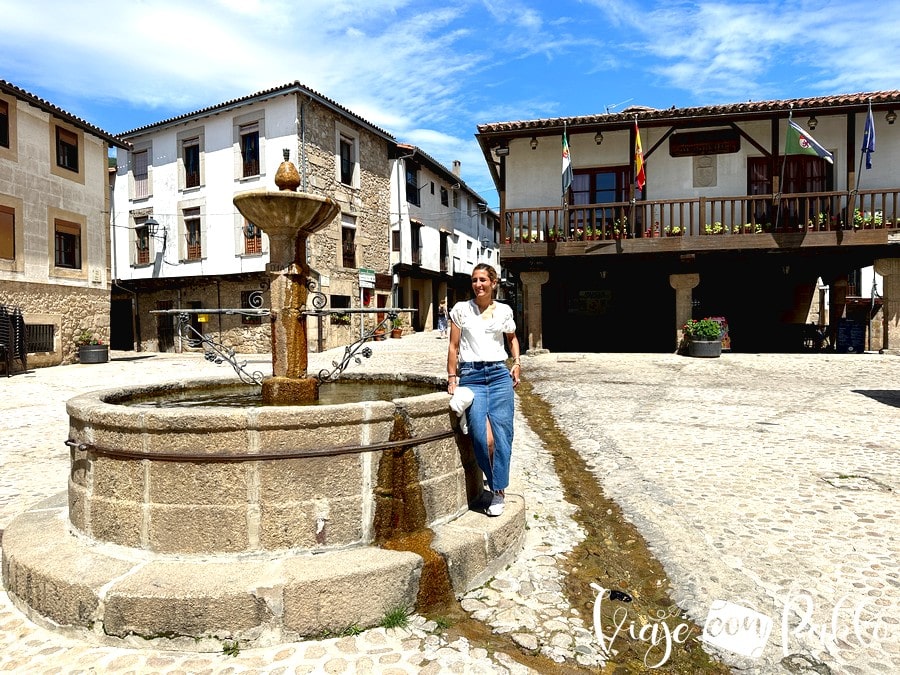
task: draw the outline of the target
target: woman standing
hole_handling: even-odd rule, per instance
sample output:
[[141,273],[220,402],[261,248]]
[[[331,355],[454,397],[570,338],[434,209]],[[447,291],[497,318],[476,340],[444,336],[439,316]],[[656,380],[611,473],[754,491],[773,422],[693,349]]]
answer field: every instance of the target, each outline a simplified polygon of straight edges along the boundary
[[437,314],[438,316],[438,320],[439,338],[447,338],[448,321],[446,300],[442,300],[439,305]]
[[[503,513],[505,490],[509,483],[509,467],[513,437],[514,387],[518,385],[520,373],[520,352],[512,310],[509,306],[493,300],[499,280],[493,266],[483,263],[475,266],[471,276],[473,299],[455,304],[450,313],[450,335],[447,361],[448,391],[452,396],[457,386],[466,386],[474,392],[474,400],[467,412],[468,425],[471,432],[476,459],[487,480],[493,497],[486,511],[488,516],[499,516]],[[507,357],[504,338],[508,343],[514,365],[507,371],[504,362]]]

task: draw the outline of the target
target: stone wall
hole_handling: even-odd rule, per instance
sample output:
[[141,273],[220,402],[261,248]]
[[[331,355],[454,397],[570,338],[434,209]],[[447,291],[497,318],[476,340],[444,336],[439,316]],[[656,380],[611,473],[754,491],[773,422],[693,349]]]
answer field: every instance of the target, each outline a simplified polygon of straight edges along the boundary
[[[263,295],[262,308],[269,308],[270,302],[265,274],[256,276],[238,280],[218,276],[186,280],[182,287],[141,291],[139,295],[139,342],[141,351],[160,351],[159,324],[168,321],[175,322],[177,318],[167,315],[149,313],[158,309],[160,303],[170,303],[174,309],[240,309],[242,292],[262,291]],[[207,314],[205,323],[198,320],[194,323],[204,335],[238,353],[270,353],[271,347],[269,317],[260,317],[258,323],[238,315]],[[179,348],[183,351],[202,351],[201,347],[193,347],[183,342]],[[176,337],[174,348],[177,352],[179,342]]]
[[0,304],[21,308],[26,325],[49,324],[54,326],[54,351],[28,354],[28,367],[39,367],[72,363],[77,362],[77,348],[74,343],[75,336],[85,329],[104,344],[109,343],[109,325],[110,295],[108,290],[102,289],[35,283],[4,282],[0,291]]

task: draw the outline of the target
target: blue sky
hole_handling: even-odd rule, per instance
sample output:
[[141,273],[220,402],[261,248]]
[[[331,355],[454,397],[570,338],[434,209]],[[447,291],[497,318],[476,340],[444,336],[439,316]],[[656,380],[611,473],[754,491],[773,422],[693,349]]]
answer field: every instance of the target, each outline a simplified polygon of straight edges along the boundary
[[0,43],[0,76],[113,134],[296,80],[335,100],[405,142],[417,145],[448,167],[459,158],[464,180],[496,208],[499,200],[473,136],[479,123],[603,113],[637,105],[663,108],[899,89],[900,81],[892,55],[900,26],[900,0],[868,1],[765,2],[732,0],[646,2],[639,0],[465,0],[443,3],[401,0],[67,0],[0,0],[4,36]]

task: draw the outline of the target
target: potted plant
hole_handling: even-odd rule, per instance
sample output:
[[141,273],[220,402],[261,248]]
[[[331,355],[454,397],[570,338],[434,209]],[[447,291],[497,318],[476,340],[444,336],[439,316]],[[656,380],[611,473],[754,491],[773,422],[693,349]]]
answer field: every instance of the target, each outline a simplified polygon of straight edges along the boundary
[[391,337],[399,339],[402,335],[402,321],[399,317],[395,317],[392,321]]
[[351,324],[351,319],[350,314],[346,313],[340,313],[336,314],[331,314],[331,325],[350,326]]
[[720,357],[722,348],[722,326],[719,321],[709,318],[697,320],[691,319],[683,326],[683,333],[687,346],[687,352],[689,356],[710,358]]
[[108,345],[102,343],[101,339],[97,337],[90,330],[83,328],[76,334],[74,342],[78,349],[79,362],[84,363],[104,363],[108,361]]

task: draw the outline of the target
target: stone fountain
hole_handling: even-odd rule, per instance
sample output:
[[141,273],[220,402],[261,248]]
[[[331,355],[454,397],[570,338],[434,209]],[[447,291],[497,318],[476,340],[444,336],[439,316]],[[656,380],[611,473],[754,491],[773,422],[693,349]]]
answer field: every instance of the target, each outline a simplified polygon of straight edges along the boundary
[[285,152],[285,159],[276,173],[275,182],[281,191],[276,193],[265,191],[239,194],[234,199],[235,205],[244,217],[261,228],[269,236],[270,258],[267,270],[271,277],[270,285],[272,328],[271,335],[273,366],[273,376],[263,382],[263,403],[268,404],[308,403],[318,398],[318,380],[307,375],[308,351],[305,310],[308,292],[307,238],[329,224],[340,211],[338,204],[330,198],[295,192],[301,181],[299,174]]
[[135,646],[220,651],[224,641],[252,647],[375,625],[396,608],[427,610],[429,605],[483,583],[517,554],[524,536],[524,502],[510,495],[504,516],[490,519],[469,509],[482,495],[481,476],[466,438],[458,435],[442,379],[426,375],[389,373],[341,378],[417,385],[423,393],[334,405],[302,405],[316,400],[319,381],[307,375],[305,310],[307,290],[306,238],[333,220],[338,208],[331,199],[294,192],[296,169],[286,161],[279,171],[280,192],[257,191],[235,198],[238,209],[270,236],[273,376],[262,383],[263,405],[207,407],[142,406],[141,402],[224,392],[258,393],[259,386],[224,379],[175,381],[149,386],[128,386],[80,395],[67,402],[71,464],[67,491],[30,509],[12,521],[3,536],[2,579],[12,601],[34,621],[87,638]]

